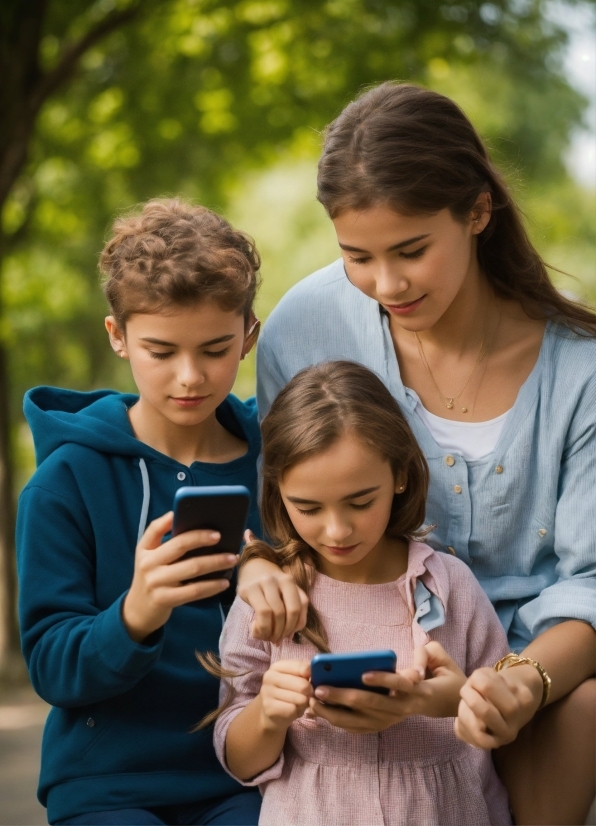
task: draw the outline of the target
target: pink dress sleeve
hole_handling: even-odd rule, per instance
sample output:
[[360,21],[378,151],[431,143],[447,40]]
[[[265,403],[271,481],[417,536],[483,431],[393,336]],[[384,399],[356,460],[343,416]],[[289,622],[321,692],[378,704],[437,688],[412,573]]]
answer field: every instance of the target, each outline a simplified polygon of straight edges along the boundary
[[231,704],[222,712],[215,723],[214,736],[214,744],[217,757],[226,771],[244,786],[255,786],[277,778],[281,775],[284,763],[283,751],[278,759],[272,766],[248,781],[241,780],[231,773],[227,765],[225,755],[225,745],[227,730],[233,719],[259,694],[263,675],[271,665],[270,644],[254,639],[250,632],[250,625],[254,617],[254,611],[237,596],[225,622],[220,641],[220,655],[223,668],[239,675],[230,680],[222,680],[220,687],[220,704],[224,702],[231,684],[234,694]]

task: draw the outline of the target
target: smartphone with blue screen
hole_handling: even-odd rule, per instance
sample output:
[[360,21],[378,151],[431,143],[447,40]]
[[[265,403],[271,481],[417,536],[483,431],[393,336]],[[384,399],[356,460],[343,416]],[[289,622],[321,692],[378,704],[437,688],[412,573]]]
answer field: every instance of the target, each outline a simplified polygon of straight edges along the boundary
[[[172,537],[191,530],[214,530],[219,532],[221,537],[217,544],[191,550],[185,554],[183,558],[221,553],[240,554],[250,506],[250,492],[245,486],[217,486],[195,487],[186,486],[179,489],[175,494],[173,507],[174,515]],[[191,581],[210,579],[232,578],[233,569],[210,573],[195,578]]]
[[389,694],[389,690],[383,687],[372,687],[362,683],[362,675],[367,672],[380,671],[395,673],[397,665],[397,656],[393,650],[376,650],[361,652],[329,654],[323,653],[315,655],[311,662],[311,681],[314,688],[323,685],[340,688],[353,688],[361,690],[367,690],[382,694]]

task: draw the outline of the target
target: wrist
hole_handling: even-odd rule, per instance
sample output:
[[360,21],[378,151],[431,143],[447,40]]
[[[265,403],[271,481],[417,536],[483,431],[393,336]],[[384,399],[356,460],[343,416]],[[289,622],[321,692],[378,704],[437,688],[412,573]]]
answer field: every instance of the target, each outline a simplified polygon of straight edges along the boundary
[[144,640],[160,627],[164,623],[152,623],[140,612],[136,608],[134,598],[129,591],[122,604],[121,614],[123,623],[128,634],[132,641],[138,644],[142,644]]
[[508,668],[501,671],[501,675],[508,685],[513,688],[523,686],[531,692],[534,702],[534,712],[538,710],[542,703],[544,691],[544,687],[542,679],[539,673],[535,667],[529,664],[521,664],[513,668]]

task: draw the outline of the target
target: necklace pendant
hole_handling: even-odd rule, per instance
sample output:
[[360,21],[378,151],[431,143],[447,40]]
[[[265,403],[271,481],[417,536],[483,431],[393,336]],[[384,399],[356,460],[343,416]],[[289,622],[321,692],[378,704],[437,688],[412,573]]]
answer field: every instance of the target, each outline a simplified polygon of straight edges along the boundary
[[462,413],[466,413],[468,412],[468,408],[464,407],[462,407]]
[[446,405],[447,409],[453,409],[454,405],[453,400],[453,398],[449,398],[448,404]]

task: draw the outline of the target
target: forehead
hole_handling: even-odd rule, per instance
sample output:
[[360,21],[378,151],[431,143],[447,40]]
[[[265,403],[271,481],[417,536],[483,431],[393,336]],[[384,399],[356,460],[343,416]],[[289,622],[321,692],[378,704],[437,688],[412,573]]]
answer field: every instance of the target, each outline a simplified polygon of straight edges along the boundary
[[171,307],[157,312],[133,313],[126,322],[127,337],[141,338],[153,338],[179,344],[200,342],[228,335],[238,335],[244,332],[244,316],[235,311],[225,311],[214,301],[204,301],[185,307]]
[[393,484],[393,475],[389,461],[371,446],[352,434],[345,434],[326,450],[302,461],[287,470],[280,481],[280,487],[284,495],[325,502],[338,500],[357,490],[386,483]]
[[416,236],[447,231],[457,225],[449,210],[445,209],[433,214],[406,214],[398,212],[387,204],[380,204],[361,210],[346,210],[333,219],[339,242],[364,248],[372,242],[389,246]]

